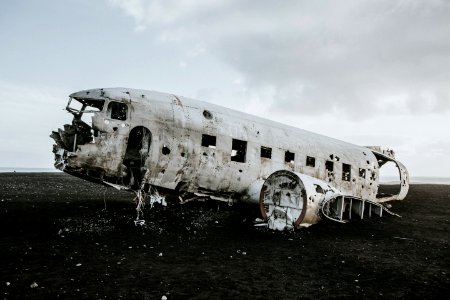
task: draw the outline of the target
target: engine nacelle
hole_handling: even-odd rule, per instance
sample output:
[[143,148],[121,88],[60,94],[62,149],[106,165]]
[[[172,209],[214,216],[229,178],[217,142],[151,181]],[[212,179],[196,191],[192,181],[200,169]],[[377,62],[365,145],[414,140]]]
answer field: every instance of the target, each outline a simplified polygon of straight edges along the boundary
[[320,211],[322,203],[329,199],[342,195],[338,190],[331,186],[326,182],[304,174],[284,170],[280,170],[273,173],[269,176],[262,186],[259,199],[259,203],[262,216],[268,223],[268,228],[280,230],[298,228],[304,226],[306,227],[316,223],[321,219]]

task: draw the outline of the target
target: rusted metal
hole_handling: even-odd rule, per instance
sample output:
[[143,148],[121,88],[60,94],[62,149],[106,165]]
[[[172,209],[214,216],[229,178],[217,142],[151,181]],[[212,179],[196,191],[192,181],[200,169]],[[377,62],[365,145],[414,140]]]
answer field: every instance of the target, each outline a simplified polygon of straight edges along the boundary
[[[71,94],[66,110],[73,115],[72,123],[64,125],[64,129],[52,132],[51,136],[54,140],[55,167],[70,174],[89,180],[136,192],[151,193],[152,189],[161,193],[175,193],[185,200],[199,197],[230,202],[245,201],[283,210],[282,205],[277,208],[267,191],[272,190],[277,181],[286,178],[294,178],[298,183],[298,188],[306,193],[302,210],[290,215],[286,228],[304,226],[317,222],[322,217],[321,209],[325,199],[320,190],[332,192],[333,197],[342,196],[376,203],[404,199],[408,191],[409,183],[408,173],[405,167],[395,159],[394,151],[374,147],[362,147],[209,103],[174,95],[150,91],[120,88],[86,90]],[[388,161],[394,162],[399,170],[401,182],[400,192],[395,195],[377,195],[379,180],[379,169]],[[265,218],[270,219],[270,214],[267,210]],[[311,204],[310,197],[318,201]],[[287,189],[280,194],[287,195]],[[76,103],[81,108],[73,108]]]

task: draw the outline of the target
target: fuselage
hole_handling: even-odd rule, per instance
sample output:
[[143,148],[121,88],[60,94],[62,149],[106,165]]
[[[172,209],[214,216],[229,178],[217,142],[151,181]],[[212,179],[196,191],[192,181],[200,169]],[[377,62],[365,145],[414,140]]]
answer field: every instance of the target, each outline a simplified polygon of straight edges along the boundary
[[[209,103],[175,95],[150,91],[119,88],[80,91],[70,95],[71,101],[80,101],[83,107],[79,110],[72,109],[69,101],[68,110],[74,114],[74,122],[54,137],[57,144],[54,150],[56,157],[56,166],[64,171],[90,180],[109,183],[133,189],[147,185],[179,193],[190,193],[222,200],[237,200],[258,201],[260,188],[269,175],[278,170],[288,170],[310,176],[324,181],[344,194],[379,202],[389,200],[402,200],[408,191],[408,175],[406,169],[387,152],[378,151],[338,140]],[[380,167],[387,161],[394,161],[399,168],[402,184],[401,193],[377,199]],[[86,116],[89,106],[98,110],[92,113],[92,127],[81,120],[82,115]]]

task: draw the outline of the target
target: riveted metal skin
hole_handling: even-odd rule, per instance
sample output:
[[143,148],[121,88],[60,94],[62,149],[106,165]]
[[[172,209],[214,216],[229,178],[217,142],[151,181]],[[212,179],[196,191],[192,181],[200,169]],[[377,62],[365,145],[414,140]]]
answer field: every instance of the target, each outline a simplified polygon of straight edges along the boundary
[[[155,188],[167,193],[174,193],[181,196],[192,195],[231,202],[244,201],[258,204],[264,182],[276,171],[290,171],[303,183],[306,177],[318,180],[340,193],[376,202],[402,200],[407,194],[409,184],[407,169],[394,158],[392,151],[384,153],[381,149],[363,147],[202,101],[160,92],[123,88],[88,89],[71,94],[67,109],[73,116],[72,124],[65,124],[63,129],[53,131],[51,136],[54,140],[55,167],[70,174],[92,181],[134,191]],[[400,170],[402,186],[399,194],[377,198],[379,168],[387,161],[393,161]],[[309,199],[303,201],[306,206],[303,218],[308,221]],[[74,103],[78,103],[82,108],[73,109]],[[87,115],[91,116],[91,125],[86,121]]]

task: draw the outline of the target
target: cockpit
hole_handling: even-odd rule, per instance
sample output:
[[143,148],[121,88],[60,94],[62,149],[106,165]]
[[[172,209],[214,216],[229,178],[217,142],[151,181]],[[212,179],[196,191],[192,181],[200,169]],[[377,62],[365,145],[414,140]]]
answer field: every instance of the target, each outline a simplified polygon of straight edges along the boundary
[[102,132],[111,132],[119,125],[115,123],[122,123],[128,119],[128,107],[126,103],[107,99],[93,98],[70,97],[65,109],[73,115],[72,124],[66,124],[63,129],[59,129],[58,132],[53,131],[52,136],[60,147],[70,152],[76,152],[77,146],[86,144],[93,143],[95,138]]
[[[70,97],[69,101],[66,107],[66,110],[73,114],[77,119],[80,119],[88,117],[84,114],[90,114],[98,112],[103,112],[106,100],[96,99],[79,99]],[[116,101],[108,101],[106,112],[106,117],[116,120],[124,121],[127,119],[128,107],[125,103],[120,102]]]

